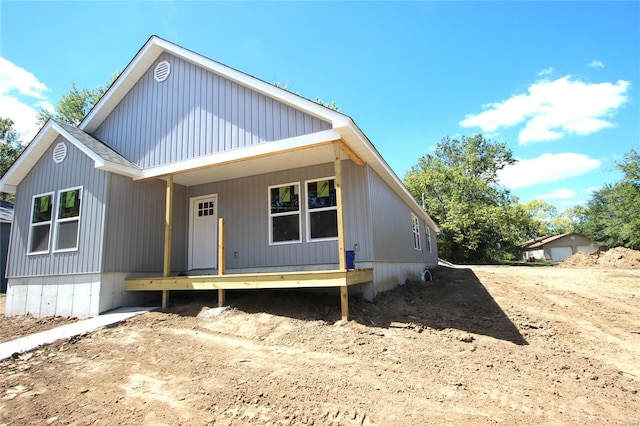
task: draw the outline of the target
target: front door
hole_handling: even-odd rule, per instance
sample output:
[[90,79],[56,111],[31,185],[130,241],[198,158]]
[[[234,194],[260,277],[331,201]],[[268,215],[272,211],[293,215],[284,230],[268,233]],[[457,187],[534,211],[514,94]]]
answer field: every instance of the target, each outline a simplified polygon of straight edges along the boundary
[[217,268],[217,225],[217,194],[198,197],[194,197],[190,199],[190,225],[189,248],[189,269],[208,269]]

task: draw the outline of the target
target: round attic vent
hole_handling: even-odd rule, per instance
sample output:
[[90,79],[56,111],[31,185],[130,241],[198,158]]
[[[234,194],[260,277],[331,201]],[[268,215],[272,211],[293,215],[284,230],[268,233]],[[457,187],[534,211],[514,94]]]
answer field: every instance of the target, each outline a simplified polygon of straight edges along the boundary
[[66,157],[67,153],[67,145],[63,142],[59,142],[55,147],[53,151],[53,161],[57,164],[59,164],[63,162]]
[[170,73],[170,64],[166,61],[161,61],[156,67],[154,71],[154,79],[159,83],[165,81],[168,77]]

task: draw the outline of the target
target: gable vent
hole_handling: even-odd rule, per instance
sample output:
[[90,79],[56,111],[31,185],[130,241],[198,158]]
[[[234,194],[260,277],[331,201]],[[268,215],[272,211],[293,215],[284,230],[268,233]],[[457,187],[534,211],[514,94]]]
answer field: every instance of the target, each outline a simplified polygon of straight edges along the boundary
[[63,162],[66,157],[67,153],[67,145],[63,142],[59,142],[55,147],[53,151],[53,161],[57,164],[59,164]]
[[165,81],[168,77],[170,73],[170,64],[166,61],[161,61],[156,67],[154,71],[154,79],[159,83]]

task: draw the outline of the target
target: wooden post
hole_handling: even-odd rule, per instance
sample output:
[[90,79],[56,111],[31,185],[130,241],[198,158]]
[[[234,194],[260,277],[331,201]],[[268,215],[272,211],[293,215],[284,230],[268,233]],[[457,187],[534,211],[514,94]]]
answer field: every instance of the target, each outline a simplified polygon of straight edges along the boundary
[[[224,218],[219,218],[218,225],[218,275],[225,275],[225,233]],[[225,289],[218,289],[218,306],[220,307],[225,304]]]
[[338,243],[339,269],[342,270],[346,270],[345,248],[343,215],[342,196],[342,175],[340,155],[341,151],[340,146],[340,141],[334,143],[334,149],[335,159],[334,163],[335,175],[335,186],[337,210],[337,221]]
[[[341,156],[340,140],[334,143],[334,154],[335,158],[334,162],[335,176],[335,186],[337,210],[338,253],[339,259],[339,270],[346,271],[345,245],[344,234],[343,210],[342,203],[342,181]],[[347,285],[340,287],[342,320],[347,321],[349,313],[348,302],[348,288]]]
[[[164,260],[163,273],[163,277],[169,277],[171,269],[171,253],[172,231],[172,216],[173,194],[173,175],[167,176],[166,189],[165,222]],[[166,309],[169,301],[169,290],[163,290],[162,295],[162,309]]]

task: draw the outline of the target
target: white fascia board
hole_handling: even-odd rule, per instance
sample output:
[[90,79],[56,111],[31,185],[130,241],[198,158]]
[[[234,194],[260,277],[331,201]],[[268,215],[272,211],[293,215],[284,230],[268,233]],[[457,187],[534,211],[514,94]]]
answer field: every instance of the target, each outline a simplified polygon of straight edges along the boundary
[[346,125],[348,117],[309,100],[227,66],[170,42],[153,36],[138,53],[112,86],[85,118],[78,128],[92,133],[112,110],[117,105],[160,55],[164,51],[188,61],[225,77],[242,85],[304,111],[323,120],[330,121],[333,127],[340,127]]
[[105,160],[92,150],[78,140],[74,136],[69,133],[63,128],[55,123],[53,123],[53,128],[62,136],[70,142],[77,148],[86,155],[92,160],[96,163],[96,168],[100,164]]
[[277,153],[306,148],[316,145],[340,140],[341,137],[339,133],[332,129],[272,142],[265,142],[260,144],[209,155],[179,162],[147,169],[143,170],[134,180],[154,178],[164,176],[186,172],[191,170],[214,166],[220,164],[245,160],[261,156],[277,154]]
[[94,167],[100,169],[132,177],[137,177],[141,174],[139,170],[112,162],[105,159],[82,143],[60,126],[54,123],[54,127],[61,135],[92,160],[94,161]]
[[126,95],[151,65],[162,53],[162,48],[158,47],[157,42],[157,37],[153,36],[141,49],[109,89],[96,104],[78,127],[79,129],[90,133],[95,131],[105,118]]
[[16,186],[12,185],[5,184],[4,182],[0,180],[0,192],[3,192],[11,194],[16,194],[17,188]]
[[255,77],[234,69],[189,50],[162,39],[154,38],[153,43],[172,54],[179,56],[188,61],[223,76],[240,84],[251,88],[266,95],[277,99],[285,103],[303,110],[315,116],[331,122],[334,127],[340,127],[347,124],[344,115],[322,106],[312,101],[263,81]]
[[383,178],[394,190],[412,209],[416,213],[427,223],[430,228],[439,233],[440,229],[436,223],[418,203],[407,189],[399,178],[380,154],[373,146],[369,140],[355,124],[350,118],[348,126],[350,130],[357,136],[368,151],[370,155],[374,157],[377,161],[378,165],[389,179]]
[[95,168],[113,173],[130,177],[134,179],[141,177],[141,170],[108,161],[104,161],[100,164],[96,162]]
[[18,185],[42,155],[55,139],[57,135],[52,129],[54,122],[50,119],[38,133],[18,158],[7,171],[0,181],[0,189],[4,192],[15,193]]

